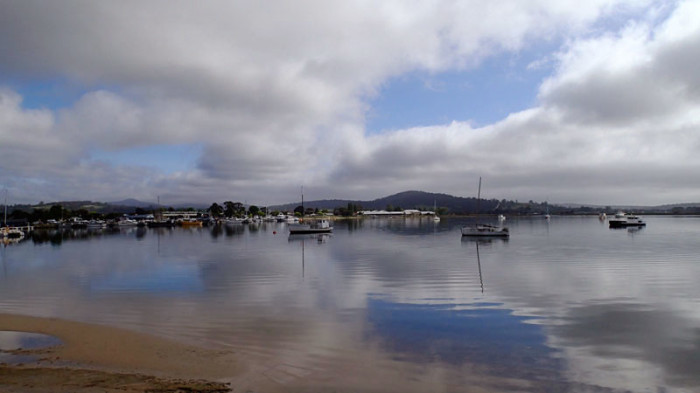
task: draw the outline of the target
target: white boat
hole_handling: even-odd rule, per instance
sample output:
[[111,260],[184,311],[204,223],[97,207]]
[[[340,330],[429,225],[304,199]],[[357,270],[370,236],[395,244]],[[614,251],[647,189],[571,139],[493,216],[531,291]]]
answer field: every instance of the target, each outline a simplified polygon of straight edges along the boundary
[[0,228],[0,239],[7,240],[7,241],[20,240],[24,238],[25,236],[24,232],[18,228],[8,227]]
[[610,228],[614,228],[637,227],[646,226],[646,223],[639,216],[623,213],[625,212],[618,212],[615,217],[608,220]]
[[105,221],[99,220],[91,220],[87,222],[86,226],[90,229],[99,229],[106,228],[106,224]]
[[330,226],[330,220],[322,219],[320,220],[313,220],[309,222],[294,224],[289,225],[290,234],[303,234],[324,233],[328,233],[332,232],[333,227]]
[[129,227],[136,226],[138,225],[138,221],[132,219],[126,218],[124,218],[117,222],[117,226],[120,227]]
[[436,200],[434,200],[433,220],[435,222],[440,222],[441,219],[437,213],[436,204]]
[[506,220],[506,219],[505,215],[501,214],[498,215],[498,220],[501,221],[501,222]]
[[495,226],[486,224],[478,224],[474,226],[465,226],[461,228],[462,236],[479,237],[509,237],[509,232],[508,228]]
[[[509,237],[509,232],[508,228],[504,227],[499,227],[491,225],[485,224],[479,224],[478,222],[473,226],[465,226],[461,228],[462,236],[477,237]],[[479,180],[479,185],[477,199],[477,215],[479,211],[480,201],[481,180],[481,176]]]
[[232,227],[238,225],[242,225],[244,220],[236,217],[232,217],[232,218],[227,219],[224,221],[226,226]]

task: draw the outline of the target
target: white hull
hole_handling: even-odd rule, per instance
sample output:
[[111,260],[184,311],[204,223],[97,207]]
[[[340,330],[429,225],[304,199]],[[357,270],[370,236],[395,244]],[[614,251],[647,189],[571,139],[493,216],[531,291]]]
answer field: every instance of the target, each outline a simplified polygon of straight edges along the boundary
[[304,224],[298,224],[290,226],[290,234],[307,234],[324,233],[328,233],[332,232],[332,228],[314,228]]
[[289,226],[290,234],[305,234],[324,233],[328,233],[332,232],[332,228],[328,220],[320,220],[319,222],[315,222],[308,224],[290,224]]
[[628,215],[621,212],[617,214],[616,213],[615,217],[608,220],[610,229],[611,228],[637,227],[646,226],[646,224],[640,217],[633,215]]
[[507,228],[500,228],[488,225],[478,225],[475,227],[462,227],[461,231],[463,236],[476,237],[509,237],[509,232]]

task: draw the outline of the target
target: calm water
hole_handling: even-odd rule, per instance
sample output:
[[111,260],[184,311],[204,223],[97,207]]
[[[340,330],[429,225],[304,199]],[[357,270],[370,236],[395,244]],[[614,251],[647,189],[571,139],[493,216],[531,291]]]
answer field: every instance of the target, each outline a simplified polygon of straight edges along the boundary
[[221,228],[52,233],[1,249],[0,311],[108,324],[215,348],[223,348],[313,369],[347,367],[360,371],[369,358],[380,369],[404,365],[417,374],[450,380],[451,387],[434,390],[457,390],[465,370],[495,378],[510,377],[531,381],[526,391],[590,391],[683,392],[700,391],[700,218],[646,217],[649,226],[640,230],[612,230],[596,218],[554,217],[549,223],[541,219],[507,220],[512,239],[478,242],[462,239],[458,229],[468,221],[452,219],[435,224],[430,220],[370,219],[336,223],[333,235],[290,238],[284,224]]

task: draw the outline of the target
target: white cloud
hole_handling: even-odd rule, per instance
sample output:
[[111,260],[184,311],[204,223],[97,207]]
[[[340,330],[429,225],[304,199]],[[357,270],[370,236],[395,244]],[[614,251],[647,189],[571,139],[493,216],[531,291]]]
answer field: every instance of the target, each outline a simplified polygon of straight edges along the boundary
[[[479,175],[488,176],[493,196],[524,199],[573,198],[587,202],[641,202],[657,198],[583,192],[579,185],[622,185],[629,190],[645,189],[647,180],[660,190],[679,190],[663,197],[698,199],[693,186],[683,179],[698,168],[691,149],[697,147],[698,77],[693,67],[698,57],[697,4],[684,1],[658,26],[648,14],[658,14],[650,1],[599,1],[583,3],[554,1],[464,2],[334,2],[256,3],[122,2],[118,5],[87,2],[14,3],[0,15],[0,51],[13,54],[0,60],[0,71],[11,80],[63,80],[86,91],[78,101],[58,111],[23,109],[19,94],[4,89],[3,122],[1,153],[35,157],[27,166],[4,163],[0,182],[35,179],[22,198],[41,200],[42,185],[53,183],[56,196],[101,199],[170,193],[172,200],[265,198],[265,203],[286,202],[301,183],[315,187],[319,198],[372,198],[407,189],[423,189],[465,195],[464,184]],[[504,51],[518,52],[541,40],[552,42],[564,37],[569,41],[554,57],[556,71],[540,87],[540,106],[512,115],[498,123],[477,129],[461,123],[396,131],[368,137],[363,130],[367,98],[379,93],[387,79],[418,70],[436,73],[478,66],[486,56]],[[154,169],[140,168],[141,178],[136,180],[132,170],[91,161],[90,150],[120,151],[151,146],[202,144],[198,167],[187,173],[160,174]],[[605,18],[634,17],[621,31],[599,32]],[[60,184],[73,184],[81,193],[74,193]]]

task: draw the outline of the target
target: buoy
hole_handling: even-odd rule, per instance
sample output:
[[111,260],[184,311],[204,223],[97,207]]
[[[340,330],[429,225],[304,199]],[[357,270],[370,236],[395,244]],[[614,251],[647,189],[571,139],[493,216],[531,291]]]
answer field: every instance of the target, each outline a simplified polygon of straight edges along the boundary
[[276,231],[273,231],[273,234],[276,234]]

